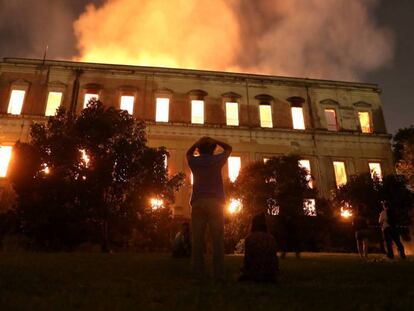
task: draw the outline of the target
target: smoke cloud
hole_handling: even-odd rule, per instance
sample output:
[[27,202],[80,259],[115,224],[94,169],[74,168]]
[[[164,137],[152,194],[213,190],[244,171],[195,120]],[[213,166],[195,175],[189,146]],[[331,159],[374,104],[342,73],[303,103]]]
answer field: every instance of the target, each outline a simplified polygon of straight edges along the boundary
[[86,61],[218,70],[227,70],[293,76],[336,79],[355,80],[367,73],[390,62],[393,55],[393,41],[391,32],[387,29],[379,27],[374,20],[372,12],[377,4],[376,0],[260,0],[192,0],[108,0],[101,6],[90,5],[74,24],[80,54],[78,59]]

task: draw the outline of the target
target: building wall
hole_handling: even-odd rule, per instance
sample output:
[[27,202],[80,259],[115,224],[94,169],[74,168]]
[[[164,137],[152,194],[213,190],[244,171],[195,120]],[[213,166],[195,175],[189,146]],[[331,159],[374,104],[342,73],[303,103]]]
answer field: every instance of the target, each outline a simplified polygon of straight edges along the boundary
[[[189,215],[189,199],[191,188],[188,167],[185,160],[185,152],[193,142],[202,136],[211,136],[225,141],[233,146],[233,155],[241,157],[242,167],[249,162],[276,155],[294,153],[310,160],[312,174],[315,178],[315,185],[323,196],[328,197],[336,185],[332,161],[337,159],[346,163],[347,175],[369,171],[368,162],[380,162],[384,175],[393,172],[390,144],[383,117],[378,86],[371,84],[303,79],[189,70],[52,61],[45,62],[23,59],[5,59],[0,64],[0,145],[12,145],[16,140],[28,141],[31,122],[43,122],[48,91],[58,90],[63,92],[62,106],[79,113],[83,107],[83,98],[86,92],[98,92],[100,100],[107,105],[119,107],[121,94],[135,95],[134,117],[148,121],[148,141],[151,146],[165,146],[169,151],[168,169],[172,174],[183,170],[187,175],[186,185],[177,193],[175,208],[176,215]],[[11,90],[17,85],[26,88],[26,95],[21,115],[14,116],[7,113]],[[157,97],[170,97],[169,123],[155,123],[155,103]],[[291,106],[293,101],[292,97],[301,100],[306,130],[296,130],[292,128]],[[273,128],[260,128],[259,105],[263,98],[270,98],[269,103],[272,107]],[[191,99],[203,99],[205,103],[205,123],[201,125],[191,124]],[[225,103],[229,100],[239,102],[239,126],[226,126]],[[361,110],[370,112],[374,132],[368,134],[361,133],[357,113]],[[335,109],[339,130],[335,132],[328,131],[324,112],[325,108]],[[8,179],[1,179],[0,183],[6,184]],[[222,172],[227,175],[227,167]]]

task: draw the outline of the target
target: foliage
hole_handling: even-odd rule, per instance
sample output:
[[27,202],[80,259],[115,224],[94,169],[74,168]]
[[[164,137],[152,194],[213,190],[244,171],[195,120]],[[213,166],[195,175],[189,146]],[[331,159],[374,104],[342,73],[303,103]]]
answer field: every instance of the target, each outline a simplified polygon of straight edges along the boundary
[[47,124],[35,124],[31,127],[31,143],[17,143],[10,169],[10,178],[17,194],[16,212],[19,218],[22,232],[33,239],[37,245],[49,249],[72,248],[86,241],[99,241],[104,251],[108,250],[110,241],[123,244],[137,227],[144,215],[150,211],[149,201],[151,197],[156,196],[164,201],[167,209],[183,179],[182,173],[168,178],[164,165],[164,160],[167,155],[165,148],[151,148],[146,145],[145,124],[141,121],[136,121],[125,111],[105,107],[101,102],[92,100],[79,116],[72,118],[62,109],[58,110],[56,116],[50,117]]
[[[313,198],[315,195],[315,190],[309,187],[308,173],[306,169],[298,165],[299,157],[295,155],[290,155],[271,158],[265,163],[261,161],[254,162],[242,169],[236,181],[227,191],[233,197],[241,200],[243,207],[241,211],[235,215],[229,215],[225,225],[226,241],[226,247],[228,251],[233,250],[240,239],[245,238],[249,231],[251,220],[253,216],[263,212],[267,215],[279,215],[279,218],[294,218],[295,223],[299,217],[304,215],[303,203],[305,198]],[[270,231],[274,232],[275,219],[269,221],[268,226]]]
[[308,173],[306,169],[298,165],[299,157],[295,155],[290,155],[286,156],[274,157],[265,162],[259,161],[255,162],[245,167],[241,172],[235,183],[234,192],[236,196],[242,200],[243,207],[250,216],[261,213],[269,214],[276,214],[279,208],[279,215],[297,216],[304,215],[303,204],[304,199],[314,197],[314,189],[309,188]]
[[385,176],[382,181],[377,178],[372,179],[369,173],[351,176],[348,182],[335,191],[333,199],[333,203],[338,212],[340,208],[345,206],[351,210],[357,209],[362,216],[367,218],[371,224],[377,224],[378,220],[378,216],[382,209],[381,204],[382,199],[389,202],[391,210],[397,215],[399,224],[408,224],[409,220],[409,213],[412,206],[412,195],[407,188],[406,179],[400,175],[391,175]]
[[412,126],[408,128],[399,129],[395,136],[393,138],[393,148],[394,158],[396,162],[396,168],[398,172],[406,177],[410,186],[411,190],[414,190],[414,127]]

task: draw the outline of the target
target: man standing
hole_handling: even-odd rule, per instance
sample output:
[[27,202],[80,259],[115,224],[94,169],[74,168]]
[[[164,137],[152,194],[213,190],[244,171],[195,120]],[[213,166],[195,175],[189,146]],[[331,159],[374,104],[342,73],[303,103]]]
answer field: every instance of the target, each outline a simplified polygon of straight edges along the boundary
[[[217,279],[224,279],[224,209],[225,197],[222,178],[221,171],[232,151],[232,147],[226,143],[207,137],[203,137],[191,146],[188,150],[186,155],[188,163],[193,175],[193,187],[191,201],[190,201],[192,209],[191,215],[192,233],[192,261],[193,271],[196,277],[202,277],[205,272],[204,255],[204,238],[207,225],[209,226],[212,241],[213,251],[213,257],[214,277]],[[223,152],[216,154],[213,153],[218,145],[222,148]],[[197,150],[199,155],[195,156]]]
[[382,201],[382,205],[383,209],[379,217],[379,222],[381,226],[386,246],[387,256],[389,259],[393,259],[394,255],[392,241],[396,244],[401,258],[404,259],[406,258],[404,247],[400,239],[400,235],[397,227],[396,226],[396,221],[392,211],[389,206],[388,202]]

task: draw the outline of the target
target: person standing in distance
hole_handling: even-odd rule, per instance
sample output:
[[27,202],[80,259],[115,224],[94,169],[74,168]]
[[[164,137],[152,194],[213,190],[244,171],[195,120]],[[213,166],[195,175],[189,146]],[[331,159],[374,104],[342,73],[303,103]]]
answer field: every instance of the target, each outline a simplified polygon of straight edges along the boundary
[[[232,151],[232,147],[225,143],[209,137],[202,137],[189,148],[186,154],[188,163],[193,175],[193,184],[191,200],[192,252],[192,268],[194,273],[197,278],[201,278],[205,273],[204,250],[204,238],[207,225],[209,226],[212,241],[214,278],[218,280],[223,280],[224,276],[224,212],[225,196],[221,171]],[[218,145],[224,150],[218,154],[213,154]],[[197,150],[199,155],[195,156]]]

